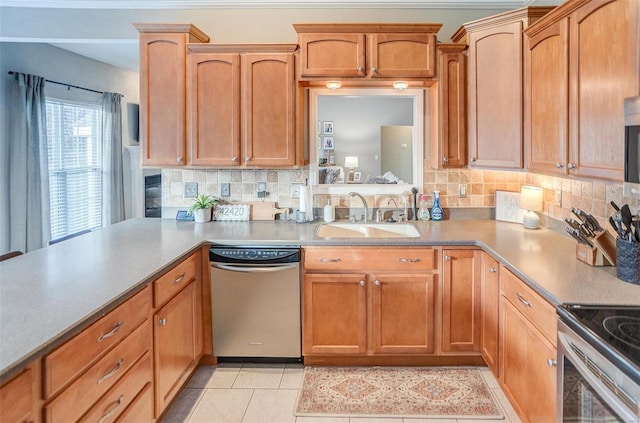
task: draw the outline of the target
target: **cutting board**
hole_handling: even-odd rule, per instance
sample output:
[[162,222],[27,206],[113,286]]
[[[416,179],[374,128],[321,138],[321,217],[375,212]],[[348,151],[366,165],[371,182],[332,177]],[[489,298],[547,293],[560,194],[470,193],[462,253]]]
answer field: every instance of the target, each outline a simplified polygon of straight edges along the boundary
[[257,201],[255,202],[250,202],[250,220],[274,220],[275,216],[280,213],[288,213],[289,209],[287,208],[276,208],[276,202],[270,201]]

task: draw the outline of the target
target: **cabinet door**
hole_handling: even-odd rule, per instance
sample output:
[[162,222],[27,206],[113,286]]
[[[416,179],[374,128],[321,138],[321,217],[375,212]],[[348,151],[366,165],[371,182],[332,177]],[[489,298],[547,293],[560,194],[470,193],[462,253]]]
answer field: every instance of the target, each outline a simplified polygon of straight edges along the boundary
[[482,253],[481,310],[481,352],[484,360],[495,376],[499,378],[498,351],[499,307],[500,286],[499,281],[499,263],[493,258],[486,253]]
[[186,115],[185,111],[186,93],[186,51],[187,35],[176,33],[140,33],[140,135],[142,142],[142,164],[146,166],[181,166],[185,164],[186,133],[185,129]]
[[425,354],[434,352],[434,293],[435,275],[431,274],[416,275],[408,274],[377,274],[372,276],[373,282],[372,292],[373,304],[372,310],[373,348],[374,353],[393,354]]
[[243,154],[244,166],[287,166],[295,164],[295,71],[293,54],[244,54],[242,58],[242,76]]
[[302,77],[326,76],[331,77],[360,77],[365,76],[365,35],[356,33],[301,33],[297,35],[300,48],[300,71]]
[[198,318],[197,307],[198,303],[197,296],[196,282],[194,281],[187,286],[161,309],[154,315],[154,361],[156,400],[156,416],[160,415],[166,406],[179,390],[190,375],[190,371],[197,365],[198,352],[196,348],[198,327],[196,320]]
[[509,301],[501,297],[500,343],[501,347],[500,358],[500,371],[503,390],[518,413],[525,421],[536,422],[550,422],[556,420],[556,390],[557,370],[555,366],[556,350],[520,313]]
[[370,73],[372,78],[398,77],[415,78],[427,78],[435,75],[435,34],[412,34],[408,33],[392,34],[374,34],[369,35]]
[[480,345],[480,300],[481,250],[443,250],[443,275],[442,350],[446,352],[473,351],[479,351]]
[[217,54],[191,53],[189,59],[188,67],[189,73],[188,96],[189,122],[189,163],[193,165],[222,166],[238,166],[240,162],[240,54]]
[[568,134],[568,20],[564,19],[526,40],[525,46],[525,135],[527,150],[527,170],[548,173],[567,174]]
[[304,276],[303,337],[303,354],[365,354],[367,349],[366,339],[367,335],[367,299],[366,276],[362,274],[308,274]]
[[439,81],[437,90],[438,100],[437,111],[433,111],[437,116],[438,135],[432,138],[431,163],[433,168],[451,168],[462,167],[467,164],[467,136],[466,113],[466,56],[463,51],[467,47],[459,44],[440,44],[438,48],[439,74]]
[[14,423],[31,421],[32,417],[32,409],[34,401],[33,394],[33,372],[30,367],[14,378],[0,387],[0,407],[2,422],[10,423]]
[[602,0],[587,3],[570,16],[569,52],[570,74],[570,135],[569,170],[573,175],[622,181],[624,157],[624,123],[622,109],[623,98],[639,95],[640,73],[638,26],[640,2],[621,0]]
[[469,82],[468,86],[469,118],[469,142],[470,166],[510,168],[522,168],[523,139],[522,134],[522,22],[518,21],[475,32],[469,33]]

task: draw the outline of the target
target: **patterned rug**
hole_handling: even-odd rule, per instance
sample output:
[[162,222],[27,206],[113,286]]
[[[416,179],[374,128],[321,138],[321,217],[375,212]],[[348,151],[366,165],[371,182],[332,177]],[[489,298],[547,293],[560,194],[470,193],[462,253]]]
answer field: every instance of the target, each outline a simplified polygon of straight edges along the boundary
[[504,418],[478,368],[456,367],[305,367],[303,380],[299,392],[294,415],[299,416],[372,417],[401,417],[499,419]]

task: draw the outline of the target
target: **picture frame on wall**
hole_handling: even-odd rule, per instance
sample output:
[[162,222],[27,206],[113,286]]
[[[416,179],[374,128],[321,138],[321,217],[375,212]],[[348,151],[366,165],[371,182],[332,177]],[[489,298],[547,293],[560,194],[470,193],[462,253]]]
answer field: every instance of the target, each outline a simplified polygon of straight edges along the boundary
[[326,134],[330,135],[334,134],[334,122],[332,121],[324,121],[323,124],[323,134],[328,135]]
[[327,136],[323,137],[323,149],[326,150],[333,150],[334,148],[334,137],[332,136]]

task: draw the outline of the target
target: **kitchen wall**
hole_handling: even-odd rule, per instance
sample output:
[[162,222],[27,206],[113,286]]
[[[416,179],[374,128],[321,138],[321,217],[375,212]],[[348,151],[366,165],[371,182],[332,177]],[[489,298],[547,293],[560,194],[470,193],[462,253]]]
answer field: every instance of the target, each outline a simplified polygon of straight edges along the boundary
[[[118,92],[124,95],[122,102],[123,114],[123,146],[136,145],[136,140],[129,128],[129,121],[127,113],[127,103],[139,104],[139,77],[137,73],[114,67],[46,44],[30,43],[0,43],[0,74],[2,78],[0,85],[0,254],[9,251],[9,200],[10,120],[13,76],[8,75],[8,70],[39,75],[51,80],[68,83],[100,91]],[[95,98],[97,94],[75,89],[68,90],[58,85],[48,84],[46,88],[47,95],[78,100]],[[124,165],[125,177],[125,206],[127,210],[127,216],[131,216],[130,196],[128,190],[130,186],[130,166],[125,161]]]

